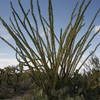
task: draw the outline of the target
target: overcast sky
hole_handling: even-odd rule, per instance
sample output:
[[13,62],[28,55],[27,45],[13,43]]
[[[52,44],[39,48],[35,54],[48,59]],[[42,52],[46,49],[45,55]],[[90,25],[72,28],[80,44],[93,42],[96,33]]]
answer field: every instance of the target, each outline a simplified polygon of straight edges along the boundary
[[[55,20],[56,26],[56,32],[59,32],[59,30],[62,26],[64,28],[67,24],[73,7],[74,7],[76,1],[80,1],[78,0],[51,0],[53,1],[54,11]],[[9,65],[15,65],[19,62],[17,62],[15,56],[15,52],[8,46],[2,41],[0,39],[0,66],[1,68],[5,67]],[[98,9],[100,8],[100,0],[93,0],[86,13],[85,22],[86,24],[84,28],[80,34],[81,37],[82,35],[85,31],[86,31],[87,27],[89,24],[91,20],[91,19],[97,10]],[[11,0],[0,0],[0,16],[6,20],[6,22],[10,23],[9,22],[9,18],[11,15],[10,6],[9,1]],[[6,38],[6,39],[14,44],[13,41],[10,36],[2,25],[0,22],[0,35]],[[47,14],[47,1],[49,0],[39,0],[40,2],[40,7],[41,5],[43,15],[46,16]],[[96,27],[94,31],[94,32],[100,28],[100,13],[95,23]],[[96,38],[93,43],[93,45],[90,50],[91,51],[93,47],[95,47],[98,42],[99,44],[100,40],[100,33]],[[25,9],[29,8],[29,1],[31,0],[22,0],[23,6],[24,4]],[[12,0],[14,6],[19,13],[20,15],[21,13],[19,10],[19,9],[18,5],[17,0]],[[99,58],[100,56],[100,48],[98,48],[97,52],[96,50],[96,54]],[[32,0],[34,1],[35,10],[36,8],[36,0]],[[38,16],[37,12],[36,10],[36,15]],[[81,1],[83,0],[79,0]]]

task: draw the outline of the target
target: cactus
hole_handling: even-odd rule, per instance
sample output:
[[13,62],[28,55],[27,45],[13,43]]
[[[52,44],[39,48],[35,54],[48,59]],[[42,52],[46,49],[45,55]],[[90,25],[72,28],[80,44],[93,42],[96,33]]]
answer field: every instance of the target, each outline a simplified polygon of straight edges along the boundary
[[[10,4],[12,10],[12,14],[14,21],[10,18],[11,25],[8,25],[5,20],[1,17],[0,16],[0,20],[5,28],[14,40],[16,45],[17,46],[12,45],[9,41],[5,40],[1,35],[0,39],[7,43],[11,48],[15,50],[16,54],[16,57],[19,62],[19,63],[23,63],[24,66],[28,66],[28,67],[32,74],[32,78],[37,86],[42,89],[44,93],[48,96],[49,100],[53,100],[54,96],[52,96],[52,90],[56,91],[63,88],[62,87],[62,86],[66,87],[66,83],[64,86],[63,83],[64,83],[66,79],[73,77],[74,73],[76,70],[77,66],[85,53],[91,45],[91,43],[95,37],[100,31],[100,29],[96,32],[94,33],[92,37],[90,37],[90,35],[93,30],[95,26],[94,25],[95,20],[100,11],[100,10],[98,10],[91,21],[90,25],[87,28],[87,30],[79,40],[78,40],[76,44],[75,41],[82,28],[84,27],[84,20],[85,13],[92,0],[83,0],[81,4],[76,3],[75,7],[72,12],[69,22],[69,23],[63,31],[61,28],[60,33],[58,37],[55,31],[56,31],[54,25],[55,23],[53,11],[52,0],[48,0],[48,20],[42,16],[42,14],[40,6],[39,1],[37,0],[37,4],[38,12],[40,20],[44,33],[45,39],[41,36],[41,32],[39,32],[39,28],[37,19],[34,12],[33,5],[33,0],[30,0],[30,9],[26,11],[25,10],[22,5],[21,0],[18,0],[18,3],[23,15],[23,19],[21,19],[20,15],[15,9],[11,0]],[[79,67],[77,70],[77,74],[83,66],[84,64],[87,60],[96,50],[100,44],[99,42],[98,44],[95,48],[87,57]],[[34,24],[31,23],[29,18],[29,14],[31,15]],[[27,39],[29,36],[31,43],[29,43],[28,39]],[[43,79],[44,75],[45,77],[45,82]],[[38,72],[39,74],[38,75],[34,72]],[[56,45],[58,45],[58,49],[57,47]],[[44,73],[43,74],[43,75],[40,74]]]

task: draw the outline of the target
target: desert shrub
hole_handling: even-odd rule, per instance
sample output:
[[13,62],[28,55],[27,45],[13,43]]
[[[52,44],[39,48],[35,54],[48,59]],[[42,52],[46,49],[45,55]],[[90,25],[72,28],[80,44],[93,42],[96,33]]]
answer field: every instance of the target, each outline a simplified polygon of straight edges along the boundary
[[[94,49],[86,58],[79,67],[77,70],[77,68],[84,54],[88,49],[91,45],[93,40],[98,34],[100,32],[100,28],[91,36],[90,37],[91,33],[95,27],[94,23],[100,11],[100,9],[96,12],[93,18],[87,28],[86,32],[77,41],[77,37],[81,32],[82,28],[86,25],[84,24],[85,20],[85,13],[87,10],[92,0],[83,0],[79,5],[77,2],[71,14],[71,16],[69,22],[63,31],[61,27],[60,29],[60,33],[56,34],[55,22],[53,9],[52,0],[48,0],[48,20],[43,16],[42,15],[41,9],[40,7],[39,0],[37,0],[37,6],[39,18],[35,16],[35,13],[33,7],[33,0],[30,0],[30,6],[29,10],[26,11],[23,6],[21,0],[18,0],[19,7],[23,15],[23,20],[20,16],[21,14],[16,11],[13,5],[12,0],[10,3],[12,11],[12,15],[13,19],[11,17],[10,20],[11,24],[10,25],[1,17],[0,16],[0,20],[5,28],[11,36],[13,39],[15,43],[15,45],[6,40],[1,36],[0,35],[0,39],[7,43],[16,53],[16,59],[17,59],[19,63],[23,64],[23,66],[28,66],[30,73],[30,75],[32,79],[39,89],[43,91],[43,94],[47,96],[48,100],[58,100],[60,95],[61,99],[65,99],[68,94],[68,97],[76,98],[81,95],[86,93],[90,87],[89,86],[90,82],[82,79],[82,83],[81,80],[82,76],[78,73],[83,66],[87,60],[96,50],[100,44],[99,42]],[[39,30],[38,19],[40,22],[43,30],[44,38],[41,36],[41,32],[39,32]],[[9,82],[9,74],[7,70],[6,77],[6,81],[8,85]],[[13,80],[15,89],[15,91],[18,84]],[[23,67],[20,67],[20,73],[23,74]],[[20,83],[20,79],[16,78],[13,78],[17,80],[20,85]],[[30,20],[29,14],[32,17],[33,23]],[[21,83],[26,85],[24,82],[25,80],[21,82]],[[86,89],[85,87],[83,83],[83,81],[86,85]],[[31,42],[27,41],[30,39]],[[90,75],[87,76],[87,80],[89,76]],[[45,37],[45,42],[44,40]]]

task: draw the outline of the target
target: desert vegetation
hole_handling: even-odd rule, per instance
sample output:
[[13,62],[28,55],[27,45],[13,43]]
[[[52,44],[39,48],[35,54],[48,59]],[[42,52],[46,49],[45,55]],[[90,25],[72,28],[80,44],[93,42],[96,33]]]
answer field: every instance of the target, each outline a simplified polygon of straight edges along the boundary
[[[34,99],[47,100],[99,100],[100,98],[100,66],[100,62],[99,58],[92,56],[95,52],[98,47],[99,47],[100,43],[98,43],[92,51],[80,65],[79,64],[83,56],[86,52],[91,46],[92,42],[96,36],[97,36],[100,31],[100,29],[99,29],[93,34],[91,34],[93,31],[95,27],[95,20],[100,12],[100,9],[95,12],[93,13],[95,13],[91,21],[86,30],[80,39],[77,39],[77,37],[80,33],[80,32],[85,25],[85,14],[88,8],[92,1],[93,0],[84,0],[80,3],[76,3],[75,7],[74,8],[70,17],[69,23],[67,24],[65,29],[59,28],[60,32],[60,33],[56,34],[55,25],[55,20],[52,3],[52,0],[48,0],[48,19],[46,19],[43,15],[42,17],[42,12],[40,7],[39,0],[37,0],[37,7],[39,20],[35,14],[34,9],[33,0],[30,0],[30,8],[26,11],[23,6],[21,2],[21,0],[18,0],[19,7],[22,13],[23,17],[23,19],[20,15],[16,10],[13,5],[12,0],[10,3],[12,11],[12,16],[10,19],[10,25],[1,17],[0,16],[0,20],[5,28],[11,36],[15,43],[15,46],[11,43],[1,36],[0,37],[1,41],[2,40],[12,48],[16,53],[16,59],[18,60],[19,64],[18,66],[12,67],[6,67],[5,69],[1,69],[0,72],[0,81],[1,91],[0,89],[1,96],[6,95],[2,93],[6,93],[7,91],[11,91],[11,95],[17,94],[18,93],[22,93],[26,91],[31,90],[31,94],[33,94]],[[44,37],[42,37],[39,28],[38,20],[40,21],[43,31]],[[82,67],[89,69],[87,70],[89,71],[84,71],[83,73],[79,73]],[[23,68],[23,66],[27,66],[29,70],[25,71]],[[30,21],[30,16],[32,19],[32,21]],[[90,56],[92,58],[89,60]],[[86,62],[89,61],[89,63]]]
[[[99,59],[96,57],[91,57],[91,59],[89,59],[88,64],[85,64],[86,69],[84,69],[84,72],[80,74],[76,72],[75,71],[73,77],[70,77],[63,82],[63,84],[61,84],[62,82],[60,79],[58,82],[58,89],[60,84],[62,88],[57,91],[53,91],[53,95],[56,97],[59,93],[59,99],[57,100],[61,100],[63,96],[63,99],[66,100],[85,100],[99,100],[100,98],[100,59]],[[21,99],[22,100],[47,100],[47,98],[46,94],[44,94],[42,89],[37,86],[32,78],[32,74],[30,70],[21,70],[19,65],[17,66],[13,66],[5,67],[4,69],[0,69],[0,99],[4,99],[15,100],[11,98],[16,98],[18,95]],[[42,80],[46,81],[47,80],[43,72],[40,73],[36,71],[35,73],[38,77],[41,73]],[[92,65],[92,69],[90,69],[91,67]],[[38,78],[37,81],[39,81]],[[24,99],[27,98],[29,99]]]

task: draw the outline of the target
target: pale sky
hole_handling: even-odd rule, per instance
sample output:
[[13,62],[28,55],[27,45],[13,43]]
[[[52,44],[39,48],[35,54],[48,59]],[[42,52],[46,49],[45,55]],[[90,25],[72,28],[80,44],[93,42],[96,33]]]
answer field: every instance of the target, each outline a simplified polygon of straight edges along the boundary
[[[58,32],[61,27],[65,27],[67,25],[68,21],[69,18],[73,7],[74,7],[75,1],[78,1],[76,0],[55,0],[53,1],[54,11],[54,15],[56,19],[55,18],[56,28],[56,32]],[[0,68],[7,67],[5,66],[12,65],[17,65],[18,63],[15,56],[15,52],[8,46],[2,41],[0,39]],[[84,32],[86,30],[87,26],[91,20],[91,19],[97,10],[98,9],[100,8],[100,0],[93,0],[93,1],[88,9],[86,13],[86,20],[85,18],[86,25],[82,31],[82,33],[80,33],[80,37]],[[6,22],[10,23],[9,22],[9,18],[11,15],[9,1],[11,0],[0,0],[0,16],[6,20]],[[7,39],[9,41],[13,43],[14,44],[13,40],[12,39],[5,29],[0,22],[0,35]],[[49,0],[38,0],[40,1],[40,5],[42,9],[43,15],[46,16],[47,14],[47,1]],[[95,23],[96,26],[94,32],[98,30],[100,27],[100,13]],[[94,39],[93,45],[90,50],[91,51],[93,47],[95,47],[98,42],[99,44],[100,40],[100,34],[98,34],[98,35],[95,40]],[[27,8],[29,7],[29,0],[22,0],[24,7]],[[12,0],[13,2],[14,7],[19,11],[19,13],[20,13],[17,1],[18,0]],[[100,56],[100,48],[98,48],[97,52],[96,50],[96,54],[99,58]],[[36,0],[34,0],[34,4],[36,7]],[[37,16],[37,11],[36,14]]]

